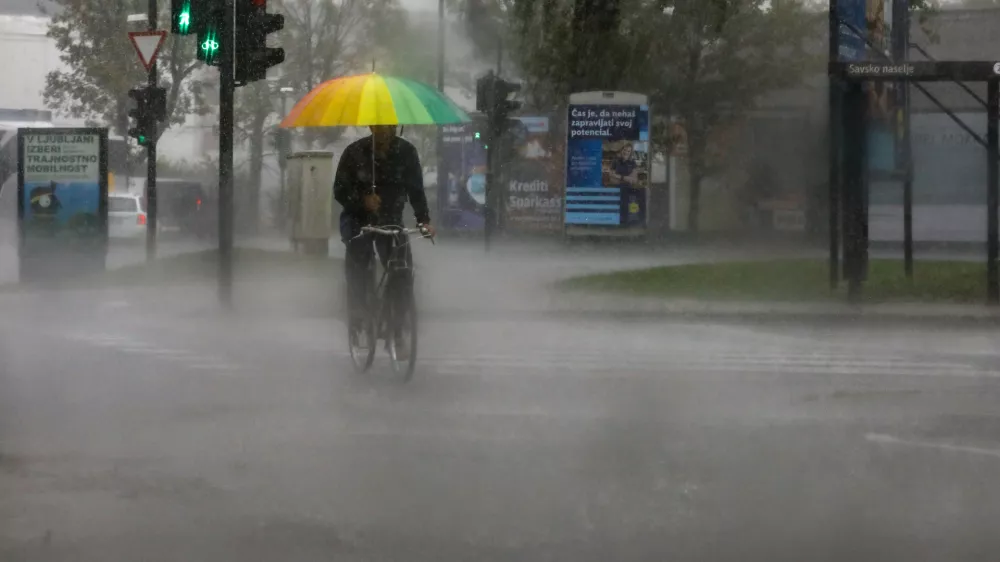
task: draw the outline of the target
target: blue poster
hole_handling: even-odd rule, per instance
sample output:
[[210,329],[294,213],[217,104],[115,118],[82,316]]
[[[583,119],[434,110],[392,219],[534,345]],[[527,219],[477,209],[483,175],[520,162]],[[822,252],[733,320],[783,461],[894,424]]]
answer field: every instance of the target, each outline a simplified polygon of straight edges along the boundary
[[646,223],[646,208],[649,183],[649,111],[647,105],[570,105],[569,112],[566,166],[566,189],[564,223],[568,225],[585,225],[643,227]]
[[867,49],[864,37],[867,27],[866,20],[867,0],[838,0],[837,7],[839,26],[838,49],[841,62],[845,62],[866,60],[867,56]]
[[479,231],[484,228],[484,210],[486,202],[486,171],[487,153],[483,136],[486,128],[480,123],[442,126],[442,161],[443,169],[439,170],[438,195],[440,211],[439,224],[446,229]]
[[18,169],[18,210],[21,240],[20,251],[22,279],[59,274],[77,273],[90,269],[103,269],[107,240],[107,133],[105,129],[18,129],[19,156]]

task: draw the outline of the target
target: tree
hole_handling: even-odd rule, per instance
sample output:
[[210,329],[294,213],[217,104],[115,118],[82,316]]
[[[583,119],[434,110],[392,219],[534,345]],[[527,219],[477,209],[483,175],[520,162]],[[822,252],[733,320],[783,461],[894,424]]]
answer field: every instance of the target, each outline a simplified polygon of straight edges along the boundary
[[712,167],[710,149],[713,136],[730,126],[755,105],[765,94],[798,85],[812,65],[822,62],[819,54],[807,52],[810,37],[825,19],[823,15],[805,11],[799,2],[776,3],[765,0],[675,0],[669,12],[663,10],[657,18],[650,12],[648,21],[655,24],[665,38],[653,42],[652,60],[658,60],[647,87],[651,94],[651,103],[668,110],[681,120],[686,130],[690,184],[688,228],[697,233],[699,224],[701,183]]
[[[573,90],[608,89],[648,92],[659,111],[681,118],[687,131],[691,187],[689,227],[697,231],[701,182],[710,168],[709,145],[713,134],[734,122],[768,92],[796,85],[816,58],[806,52],[807,39],[814,33],[820,13],[807,11],[801,1],[768,2],[764,0],[549,0],[534,2],[522,0],[489,0],[494,3],[493,13],[505,17],[516,34],[514,60],[528,91],[560,108]],[[670,143],[666,128],[654,129],[653,143],[662,146]]]
[[[436,88],[438,80],[438,21],[415,21],[407,12],[399,11],[390,18],[386,18],[379,24],[385,35],[376,48],[378,54],[379,68],[384,73],[421,82]],[[434,126],[405,127],[404,133],[417,147],[423,163],[427,164],[435,161],[438,127]],[[465,66],[446,61],[444,81],[445,86],[471,92],[475,77]]]
[[[80,119],[107,125],[118,134],[125,135],[128,128],[129,89],[146,82],[146,73],[128,39],[127,14],[146,12],[146,2],[137,0],[53,0],[59,8],[51,13],[47,35],[54,40],[64,67],[48,73],[43,94],[46,104],[58,112]],[[193,42],[183,37],[169,36],[162,47],[158,58],[160,85],[167,89],[167,119],[159,125],[159,135],[173,124],[181,124],[190,112],[203,109],[198,104],[194,81],[188,80],[198,67]],[[168,21],[169,16],[166,9],[160,17],[161,21]]]
[[[277,4],[277,12],[285,16],[285,26],[281,34],[281,43],[285,51],[285,61],[279,68],[281,84],[292,87],[300,97],[322,82],[336,77],[370,70],[376,46],[387,39],[383,23],[396,17],[400,9],[397,0],[283,0]],[[317,143],[323,145],[335,142],[344,132],[342,128],[331,128],[323,130],[306,130],[306,145]]]
[[240,196],[238,207],[246,229],[251,233],[255,233],[259,225],[260,203],[265,142],[265,135],[268,123],[275,117],[275,95],[269,82],[262,80],[244,86],[236,90],[234,109],[235,136],[238,142],[248,145],[248,154],[246,176],[248,181],[239,192]]

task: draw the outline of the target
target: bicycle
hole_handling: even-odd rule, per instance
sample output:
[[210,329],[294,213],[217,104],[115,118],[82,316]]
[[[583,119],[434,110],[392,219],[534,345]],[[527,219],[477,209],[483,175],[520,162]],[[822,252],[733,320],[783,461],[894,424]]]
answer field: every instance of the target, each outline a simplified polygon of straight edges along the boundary
[[[365,318],[360,329],[349,328],[349,339],[350,353],[356,372],[366,373],[373,363],[379,340],[385,341],[394,373],[403,375],[404,381],[409,381],[415,371],[417,347],[417,317],[413,287],[412,264],[405,254],[399,255],[403,248],[410,243],[408,235],[417,234],[434,242],[425,228],[410,229],[392,225],[383,227],[365,226],[352,240],[358,239],[366,234],[373,234],[391,237],[389,255],[385,262],[386,266],[377,285],[368,284],[365,302]],[[407,358],[400,357],[397,342],[408,337],[409,354]],[[402,297],[398,303],[391,297],[394,293]],[[375,267],[376,260],[372,259],[371,267]]]

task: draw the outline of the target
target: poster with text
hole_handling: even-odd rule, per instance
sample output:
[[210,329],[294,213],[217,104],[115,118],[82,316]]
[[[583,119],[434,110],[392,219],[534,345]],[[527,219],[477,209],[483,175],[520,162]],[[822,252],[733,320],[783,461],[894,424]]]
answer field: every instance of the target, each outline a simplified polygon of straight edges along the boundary
[[505,185],[505,228],[510,231],[557,231],[562,223],[562,207],[561,164],[557,162],[556,153],[550,128],[550,118],[546,116],[519,117],[510,135],[510,158],[502,167],[502,174]]
[[[107,161],[105,155],[107,144],[106,129],[20,129],[18,133],[19,160],[18,171],[18,212],[22,242],[22,257],[48,259],[66,253],[80,255],[96,252],[103,256],[106,238]],[[100,264],[103,269],[103,257]]]
[[649,139],[649,111],[646,105],[570,105],[569,110],[566,167],[566,186],[564,224],[569,225],[640,227],[646,226],[646,204],[650,178]]
[[486,201],[486,166],[487,158],[485,145],[480,132],[480,139],[475,137],[480,128],[476,123],[442,126],[442,168],[438,173],[438,201],[441,216],[438,223],[444,228],[454,230],[478,231],[484,228],[484,208]]

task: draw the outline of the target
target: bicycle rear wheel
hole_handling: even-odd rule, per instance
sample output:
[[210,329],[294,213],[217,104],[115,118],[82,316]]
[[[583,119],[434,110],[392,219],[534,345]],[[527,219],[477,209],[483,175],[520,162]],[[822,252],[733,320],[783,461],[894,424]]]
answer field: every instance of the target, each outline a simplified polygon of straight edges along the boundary
[[401,375],[405,383],[413,377],[416,363],[418,338],[417,314],[412,294],[401,303],[394,304],[391,311],[392,330],[388,339],[388,348],[393,370],[397,375]]

